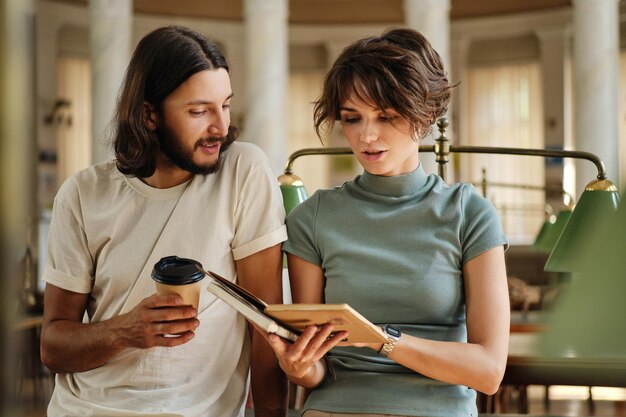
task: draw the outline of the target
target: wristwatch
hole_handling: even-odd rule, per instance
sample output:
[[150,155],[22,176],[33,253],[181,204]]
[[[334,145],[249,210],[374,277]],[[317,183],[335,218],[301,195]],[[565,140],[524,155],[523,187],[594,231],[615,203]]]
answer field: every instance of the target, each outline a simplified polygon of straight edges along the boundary
[[387,357],[395,347],[401,336],[401,332],[400,328],[391,324],[387,324],[383,327],[383,331],[387,337],[388,342],[383,345],[381,349],[378,353],[383,357]]

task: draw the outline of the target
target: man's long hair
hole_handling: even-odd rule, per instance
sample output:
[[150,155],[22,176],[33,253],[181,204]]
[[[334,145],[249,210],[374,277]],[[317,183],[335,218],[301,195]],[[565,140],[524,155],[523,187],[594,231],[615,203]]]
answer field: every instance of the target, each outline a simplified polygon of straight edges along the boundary
[[[144,102],[148,102],[161,112],[163,100],[192,75],[204,70],[216,70],[222,67],[228,71],[229,67],[217,44],[204,36],[188,28],[179,26],[169,26],[157,29],[145,36],[139,43],[130,61],[118,100],[113,122],[114,133],[112,141],[119,171],[127,175],[139,177],[149,177],[154,173],[159,144],[157,136],[144,125]],[[238,132],[232,124],[228,130],[226,144],[230,144],[236,139]]]

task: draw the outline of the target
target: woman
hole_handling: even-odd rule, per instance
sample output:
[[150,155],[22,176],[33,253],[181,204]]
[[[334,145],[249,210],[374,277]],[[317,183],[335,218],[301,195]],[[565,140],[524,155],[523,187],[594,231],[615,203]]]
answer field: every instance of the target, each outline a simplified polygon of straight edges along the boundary
[[332,190],[321,190],[291,212],[287,221],[289,239],[283,247],[288,256],[293,301],[297,303],[347,303],[386,331],[390,343],[341,347],[335,347],[345,335],[342,331],[332,336],[333,327],[308,328],[293,345],[272,334],[268,338],[289,380],[312,390],[305,405],[305,417],[379,414],[409,416],[477,416],[475,390],[491,395],[497,390],[504,372],[508,348],[509,305],[503,252],[507,244],[493,206],[466,184],[447,185],[437,175],[426,175],[419,163],[418,140],[428,134],[434,121],[446,112],[452,89],[438,54],[420,33],[407,29],[395,29],[373,38],[363,39],[345,48],[326,77],[322,94],[315,107],[315,125],[317,132],[339,120],[345,136],[365,173]]

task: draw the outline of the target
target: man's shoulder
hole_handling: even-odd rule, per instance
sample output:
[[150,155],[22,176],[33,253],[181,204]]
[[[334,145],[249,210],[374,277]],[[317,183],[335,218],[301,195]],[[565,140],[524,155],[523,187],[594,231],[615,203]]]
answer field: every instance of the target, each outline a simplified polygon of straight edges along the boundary
[[61,198],[70,199],[92,192],[102,193],[111,184],[116,182],[125,177],[117,170],[116,161],[112,160],[90,166],[75,173],[65,180],[58,190],[57,199]]
[[95,181],[103,181],[110,180],[114,177],[123,175],[118,171],[115,159],[95,164],[77,172],[72,176],[76,182],[89,184]]
[[231,144],[224,154],[223,167],[222,171],[230,172],[235,171],[252,171],[260,167],[267,167],[269,170],[269,162],[267,156],[260,147],[252,143],[246,142],[240,142],[238,141]]
[[242,162],[251,161],[251,162],[258,161],[265,161],[267,158],[265,154],[260,147],[255,144],[249,142],[245,142],[235,141],[230,146],[224,153],[224,157],[226,161],[244,161]]

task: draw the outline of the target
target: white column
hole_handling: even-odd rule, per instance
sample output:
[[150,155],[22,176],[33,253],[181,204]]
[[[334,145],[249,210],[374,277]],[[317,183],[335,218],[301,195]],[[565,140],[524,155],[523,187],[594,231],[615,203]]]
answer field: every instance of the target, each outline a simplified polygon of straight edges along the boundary
[[229,36],[219,40],[223,46],[222,50],[227,60],[230,69],[229,74],[232,89],[236,98],[232,101],[231,110],[231,123],[241,130],[243,129],[242,123],[244,118],[245,98],[245,57],[243,33],[239,33],[236,35]]
[[[430,42],[434,48],[440,55],[448,72],[450,72],[450,59],[449,55],[450,43],[450,0],[404,0],[404,5],[405,21],[407,26],[422,33]],[[433,154],[420,156],[421,164],[427,173],[437,173],[437,168]],[[426,145],[434,143],[434,138],[439,135],[436,125],[434,126],[433,134],[423,140],[422,144]],[[453,181],[452,165],[450,162],[447,167],[448,183]],[[451,140],[452,126],[450,126],[446,135]],[[447,117],[451,123],[451,110],[450,108]]]
[[92,97],[93,101],[92,112],[92,135],[93,145],[92,149],[93,163],[101,162],[112,158],[113,154],[108,141],[111,133],[110,126],[114,111],[118,94],[130,57],[130,49],[132,33],[132,0],[89,0],[92,77]]
[[[567,33],[562,28],[552,30],[543,30],[536,33],[540,42],[541,62],[544,131],[544,147],[550,149],[563,149],[570,144],[566,142],[566,124],[569,120],[566,111],[565,101],[566,93],[566,79],[565,75],[567,55],[570,45]],[[545,183],[547,187],[554,188],[563,187],[564,169],[564,164],[556,164],[546,163],[545,170]],[[563,203],[563,196],[549,191],[546,195],[546,202],[558,209]]]
[[[599,156],[606,166],[608,178],[617,184],[619,163],[618,120],[619,22],[618,0],[574,0],[574,99],[575,146],[577,150],[591,152]],[[576,190],[580,193],[588,182],[595,179],[597,171],[591,162],[581,161],[576,164]]]
[[287,100],[288,62],[287,15],[288,5],[287,0],[244,0],[244,9],[246,58],[246,106],[242,139],[256,144],[262,148],[268,156],[273,169],[277,175],[282,172],[287,156],[288,117]]

